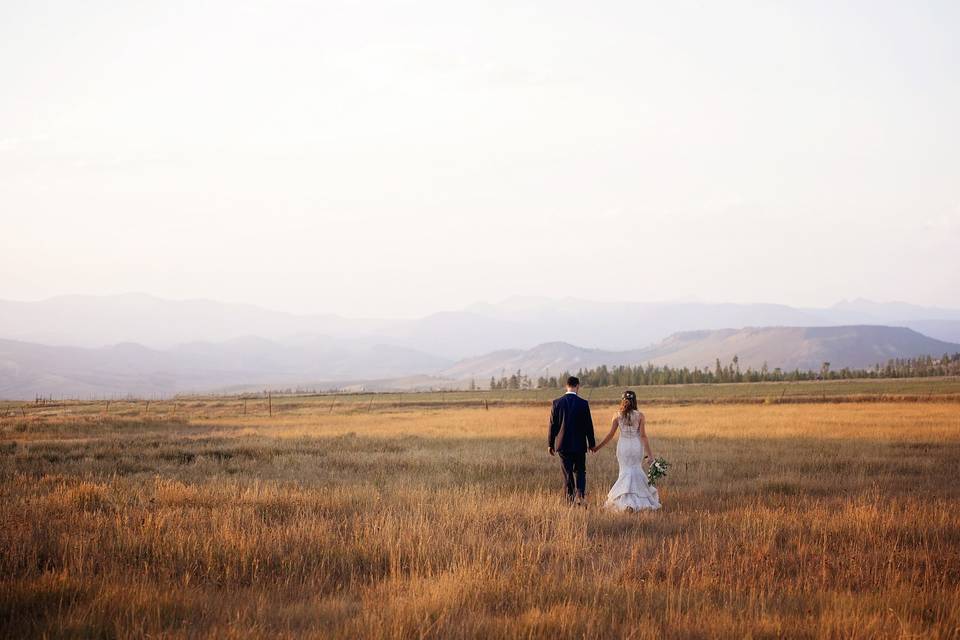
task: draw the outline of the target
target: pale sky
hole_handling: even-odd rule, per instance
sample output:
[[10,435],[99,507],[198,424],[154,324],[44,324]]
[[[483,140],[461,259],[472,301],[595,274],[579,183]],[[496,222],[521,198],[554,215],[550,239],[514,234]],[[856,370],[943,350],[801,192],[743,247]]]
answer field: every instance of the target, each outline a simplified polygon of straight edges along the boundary
[[171,298],[207,297],[294,311],[408,317],[516,295],[570,296],[601,300],[699,300],[824,305],[855,297],[959,307],[960,293],[960,2],[449,2],[130,1],[56,2],[1,0],[0,5],[0,298],[32,300],[58,294],[144,292]]

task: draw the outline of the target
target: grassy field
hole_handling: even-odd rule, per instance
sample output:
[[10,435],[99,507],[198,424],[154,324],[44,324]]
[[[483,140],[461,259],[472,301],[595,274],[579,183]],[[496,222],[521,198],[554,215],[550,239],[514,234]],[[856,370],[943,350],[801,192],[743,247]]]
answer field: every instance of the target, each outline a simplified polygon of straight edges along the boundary
[[[960,637],[960,406],[954,402],[845,402],[647,406],[648,426],[654,450],[674,463],[661,489],[664,509],[653,514],[612,514],[599,507],[617,472],[613,447],[588,460],[589,508],[572,510],[559,501],[560,465],[545,453],[546,406],[390,403],[326,398],[282,399],[271,418],[251,400],[245,416],[237,399],[198,399],[144,409],[145,403],[117,403],[104,415],[102,402],[25,409],[11,403],[0,421],[0,637],[458,637],[479,638]],[[597,391],[593,404],[597,424],[608,424],[614,408]]]
[[[455,408],[521,406],[543,406],[561,392],[555,389],[492,391],[444,391],[409,393],[346,393],[287,396],[276,394],[268,401],[267,396],[182,396],[178,398],[148,401],[119,399],[94,401],[58,400],[41,405],[22,401],[0,401],[0,416],[13,416],[46,418],[59,415],[169,418],[298,414],[303,416],[402,409]],[[960,403],[960,377],[813,381],[642,386],[634,387],[640,403],[650,405],[756,403],[775,404],[817,402],[943,401]],[[594,402],[617,402],[622,391],[621,387],[583,388],[582,395]]]

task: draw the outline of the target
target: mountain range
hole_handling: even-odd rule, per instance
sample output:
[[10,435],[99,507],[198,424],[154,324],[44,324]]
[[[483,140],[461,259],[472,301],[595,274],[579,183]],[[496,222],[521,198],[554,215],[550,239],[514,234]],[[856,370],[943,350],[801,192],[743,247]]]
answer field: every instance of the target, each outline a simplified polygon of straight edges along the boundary
[[349,318],[333,314],[294,314],[250,305],[203,300],[168,300],[145,294],[134,293],[109,296],[61,296],[33,302],[0,300],[0,338],[53,345],[97,347],[132,341],[157,350],[194,342],[220,342],[256,336],[287,344],[320,338],[366,345],[389,344],[433,353],[444,358],[459,359],[505,348],[527,349],[546,342],[563,341],[602,349],[621,350],[648,346],[680,331],[769,326],[889,325],[907,327],[941,340],[960,343],[960,309],[925,307],[901,303],[878,303],[864,300],[844,301],[828,308],[804,308],[773,304],[742,304],[691,302],[597,302],[575,298],[514,297],[497,304],[479,303],[462,309],[443,311],[415,319]]
[[498,304],[480,304],[415,319],[353,319],[331,314],[297,315],[248,305],[202,300],[172,301],[141,294],[112,296],[64,296],[36,302],[0,301],[0,397],[147,395],[273,387],[329,388],[336,387],[395,388],[450,387],[519,370],[533,376],[601,365],[656,363],[677,366],[711,366],[717,356],[725,361],[738,354],[742,367],[818,368],[824,360],[834,367],[870,365],[888,358],[960,352],[960,310],[858,300],[819,310],[768,304],[719,304],[694,302],[604,303],[576,299],[514,298]]

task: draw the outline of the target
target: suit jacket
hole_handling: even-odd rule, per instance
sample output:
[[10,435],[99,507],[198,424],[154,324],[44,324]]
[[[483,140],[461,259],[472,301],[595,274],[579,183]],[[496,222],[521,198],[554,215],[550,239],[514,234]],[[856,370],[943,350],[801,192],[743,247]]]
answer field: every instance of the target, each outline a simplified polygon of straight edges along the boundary
[[595,446],[594,429],[589,404],[586,400],[573,393],[568,393],[553,401],[550,419],[548,442],[549,446],[559,452],[570,453],[582,453]]

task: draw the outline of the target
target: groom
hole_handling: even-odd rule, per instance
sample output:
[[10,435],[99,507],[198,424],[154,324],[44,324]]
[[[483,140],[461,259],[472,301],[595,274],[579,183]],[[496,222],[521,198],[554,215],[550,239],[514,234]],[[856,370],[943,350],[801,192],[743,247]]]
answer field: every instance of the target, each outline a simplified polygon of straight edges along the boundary
[[567,500],[574,503],[576,490],[576,502],[582,505],[585,497],[586,473],[585,467],[586,451],[595,449],[595,437],[589,403],[578,395],[580,381],[576,376],[570,376],[566,382],[567,393],[553,401],[550,419],[548,442],[548,451],[551,456],[559,454],[562,465]]

